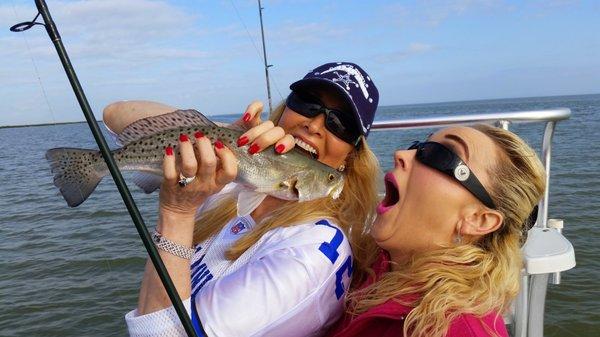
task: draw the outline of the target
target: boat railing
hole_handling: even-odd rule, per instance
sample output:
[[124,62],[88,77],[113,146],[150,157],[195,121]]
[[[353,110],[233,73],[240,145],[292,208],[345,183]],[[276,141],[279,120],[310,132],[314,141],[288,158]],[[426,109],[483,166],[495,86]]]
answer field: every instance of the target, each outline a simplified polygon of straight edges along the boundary
[[541,156],[546,172],[546,188],[544,196],[538,206],[538,216],[535,226],[529,231],[527,241],[523,247],[524,267],[522,275],[520,292],[513,303],[511,312],[506,314],[505,318],[511,335],[515,337],[542,337],[544,316],[545,300],[548,282],[555,284],[560,284],[560,272],[573,268],[575,264],[574,246],[562,235],[563,221],[559,219],[548,219],[549,183],[552,148],[552,141],[557,123],[567,119],[571,116],[571,110],[566,108],[544,110],[505,112],[499,112],[479,114],[454,114],[450,116],[442,116],[396,120],[375,121],[372,126],[372,131],[383,131],[440,127],[480,123],[492,124],[508,130],[511,124],[522,123],[545,123]]

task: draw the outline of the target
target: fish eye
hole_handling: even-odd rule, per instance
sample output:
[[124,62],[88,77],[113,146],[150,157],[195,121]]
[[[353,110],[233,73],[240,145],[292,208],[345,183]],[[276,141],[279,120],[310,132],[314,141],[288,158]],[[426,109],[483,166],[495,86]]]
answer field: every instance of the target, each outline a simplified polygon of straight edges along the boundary
[[328,179],[329,181],[333,181],[335,178],[336,177],[332,174],[329,174]]

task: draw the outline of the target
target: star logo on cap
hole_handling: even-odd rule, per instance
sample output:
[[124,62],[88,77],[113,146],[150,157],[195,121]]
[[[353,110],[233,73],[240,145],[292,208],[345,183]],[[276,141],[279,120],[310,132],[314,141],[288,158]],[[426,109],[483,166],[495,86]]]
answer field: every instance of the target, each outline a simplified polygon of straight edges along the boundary
[[333,81],[337,83],[338,82],[340,82],[344,84],[346,90],[350,91],[350,84],[354,84],[357,88],[359,86],[358,83],[352,80],[349,73],[343,74],[343,75],[335,71],[334,74],[338,76],[337,78],[333,78]]

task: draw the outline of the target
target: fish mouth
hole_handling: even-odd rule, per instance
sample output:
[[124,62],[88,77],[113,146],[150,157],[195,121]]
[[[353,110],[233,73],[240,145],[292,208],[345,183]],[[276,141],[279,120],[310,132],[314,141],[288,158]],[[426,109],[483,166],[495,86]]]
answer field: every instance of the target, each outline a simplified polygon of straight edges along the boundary
[[300,195],[299,190],[297,186],[298,182],[298,179],[294,179],[291,184],[291,190],[299,201],[300,198]]
[[394,175],[389,171],[384,178],[384,182],[386,191],[385,196],[378,206],[377,211],[378,214],[382,214],[386,212],[394,206],[400,201],[400,194],[398,189],[398,185]]
[[294,136],[294,141],[297,147],[298,148],[302,150],[301,152],[314,159],[318,159],[319,158],[319,154],[317,149],[315,145],[303,138],[299,136]]

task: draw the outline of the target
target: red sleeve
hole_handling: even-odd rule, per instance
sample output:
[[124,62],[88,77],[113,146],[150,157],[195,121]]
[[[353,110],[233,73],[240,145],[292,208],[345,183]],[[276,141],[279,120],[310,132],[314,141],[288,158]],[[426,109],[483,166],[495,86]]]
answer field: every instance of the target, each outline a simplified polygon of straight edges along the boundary
[[508,337],[508,333],[505,326],[503,318],[499,315],[495,313],[491,313],[481,318],[475,316],[466,314],[460,316],[452,322],[448,330],[446,337],[491,337],[490,331],[495,331],[496,335],[502,337]]
[[382,317],[374,317],[363,321],[352,324],[342,329],[335,329],[329,331],[325,336],[334,337],[403,337],[403,326],[404,320],[393,319]]

